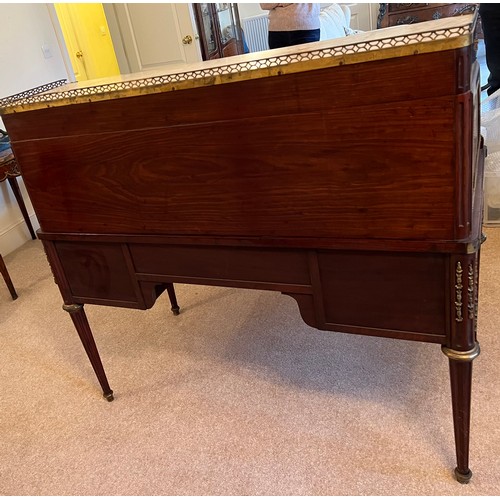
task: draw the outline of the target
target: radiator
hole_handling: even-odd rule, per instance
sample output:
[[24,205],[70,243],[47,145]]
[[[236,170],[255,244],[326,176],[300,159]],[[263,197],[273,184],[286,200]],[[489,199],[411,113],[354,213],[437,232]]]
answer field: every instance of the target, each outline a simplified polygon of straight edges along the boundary
[[250,52],[255,52],[269,49],[268,40],[268,14],[263,14],[242,19],[242,28],[244,33],[244,37]]

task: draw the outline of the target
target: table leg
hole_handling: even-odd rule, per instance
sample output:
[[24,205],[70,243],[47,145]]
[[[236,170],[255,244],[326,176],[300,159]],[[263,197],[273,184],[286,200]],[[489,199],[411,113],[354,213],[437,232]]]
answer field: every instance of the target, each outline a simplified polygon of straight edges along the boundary
[[466,484],[471,480],[472,473],[469,467],[469,443],[471,400],[472,362],[480,353],[479,345],[477,342],[472,349],[467,351],[459,351],[443,346],[442,351],[449,359],[452,402],[455,440],[457,464],[455,471],[455,476],[458,482]]
[[5,265],[4,261],[1,255],[0,256],[0,272],[2,275],[11,295],[13,300],[16,300],[18,297],[17,293],[14,287],[7,269]]
[[168,283],[167,282],[166,287],[171,304],[171,309],[174,315],[179,315],[180,309],[177,302],[176,297],[175,291],[174,287],[172,283]]
[[114,399],[113,392],[110,388],[106,377],[98,351],[82,304],[64,304],[63,309],[70,314],[72,320],[80,338],[103,391],[104,398],[111,402]]
[[36,239],[36,235],[32,225],[22,196],[20,190],[16,177],[8,177],[9,184],[15,196],[24,219],[27,225],[32,238],[32,239]]

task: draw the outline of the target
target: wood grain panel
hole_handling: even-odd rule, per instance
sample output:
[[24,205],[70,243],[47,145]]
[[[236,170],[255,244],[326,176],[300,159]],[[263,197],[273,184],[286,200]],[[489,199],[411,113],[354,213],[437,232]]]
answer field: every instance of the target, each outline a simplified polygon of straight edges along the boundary
[[326,322],[331,324],[425,333],[446,336],[446,288],[446,255],[352,252],[319,252],[318,257],[323,293]]
[[340,110],[250,119],[139,131],[132,136],[126,133],[108,133],[42,140],[26,143],[19,152],[19,161],[26,172],[25,181],[43,231],[61,232],[249,236],[432,239],[452,239],[454,232],[454,175],[455,100],[449,97],[360,107],[350,110]]
[[89,244],[74,242],[56,242],[55,247],[64,271],[65,276],[73,296],[84,298],[105,299],[117,301],[137,302],[137,297],[134,287],[133,280],[128,269],[122,252],[121,245],[102,243],[95,243]]
[[310,284],[308,261],[306,252],[287,250],[246,249],[203,246],[195,246],[129,245],[137,273],[173,275],[195,278],[241,281],[257,281],[271,283]]

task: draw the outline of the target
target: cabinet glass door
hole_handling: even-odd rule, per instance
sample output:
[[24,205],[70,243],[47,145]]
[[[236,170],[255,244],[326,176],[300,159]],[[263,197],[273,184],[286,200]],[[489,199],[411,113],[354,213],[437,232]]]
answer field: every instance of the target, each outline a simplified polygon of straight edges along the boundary
[[212,4],[206,3],[200,3],[198,7],[201,19],[201,29],[203,30],[203,34],[202,39],[204,40],[207,59],[214,53],[218,52],[218,45],[216,28],[214,22],[211,9]]
[[222,45],[226,44],[232,39],[236,36],[235,30],[235,26],[233,14],[230,3],[216,3],[218,19],[221,33],[221,39]]

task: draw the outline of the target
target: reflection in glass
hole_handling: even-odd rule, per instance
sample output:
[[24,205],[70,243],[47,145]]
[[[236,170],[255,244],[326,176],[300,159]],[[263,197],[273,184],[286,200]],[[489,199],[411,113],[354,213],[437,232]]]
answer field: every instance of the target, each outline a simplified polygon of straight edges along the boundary
[[211,53],[216,51],[217,47],[216,41],[215,30],[212,18],[210,11],[210,5],[206,3],[200,4],[201,8],[202,16],[203,29],[205,38],[207,44],[208,52]]

